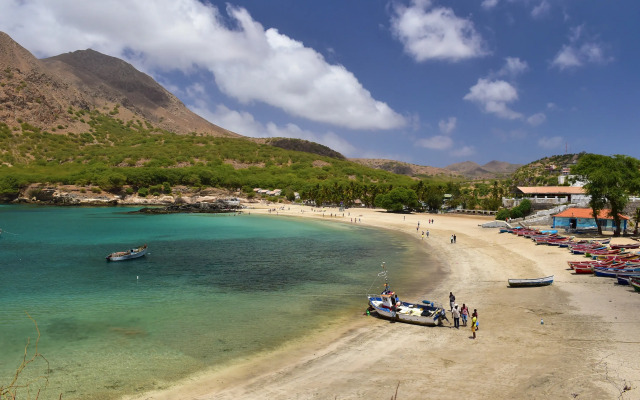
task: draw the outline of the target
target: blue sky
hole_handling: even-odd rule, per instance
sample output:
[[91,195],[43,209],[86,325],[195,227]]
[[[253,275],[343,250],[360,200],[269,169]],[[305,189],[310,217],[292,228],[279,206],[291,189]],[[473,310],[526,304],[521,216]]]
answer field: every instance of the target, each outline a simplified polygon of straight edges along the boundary
[[39,58],[89,48],[124,59],[156,79],[194,111],[219,126],[251,137],[295,137],[322,143],[350,157],[395,159],[421,165],[442,166],[469,160],[482,164],[494,160],[524,164],[546,156],[584,151],[605,154],[626,154],[640,159],[640,2],[635,0],[614,1],[546,0],[475,0],[471,1],[387,0],[240,0],[236,1],[160,0],[151,1],[3,0],[0,28]]

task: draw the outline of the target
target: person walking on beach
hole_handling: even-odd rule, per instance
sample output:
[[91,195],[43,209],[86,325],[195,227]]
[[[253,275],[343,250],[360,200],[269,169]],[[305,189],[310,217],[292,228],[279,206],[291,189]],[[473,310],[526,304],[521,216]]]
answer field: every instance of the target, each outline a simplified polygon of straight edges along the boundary
[[450,311],[453,311],[454,306],[455,302],[455,297],[451,291],[449,296],[450,304]]
[[471,330],[473,335],[473,339],[476,339],[476,322],[476,317],[473,317],[471,322],[472,322],[471,326]]
[[427,229],[426,234],[427,238],[429,238],[429,232]]
[[453,243],[456,243],[457,238],[455,234],[453,236]]
[[422,230],[422,240],[424,240],[425,234],[424,230],[423,232]]
[[466,305],[466,304],[463,303],[461,310],[460,309],[463,325],[463,326],[467,326],[467,320],[469,311]]
[[451,234],[450,241],[452,245],[454,241],[454,236],[452,235]]
[[454,306],[454,309],[452,310],[452,314],[454,322],[454,327],[457,329],[459,329],[460,325],[460,312],[456,303]]

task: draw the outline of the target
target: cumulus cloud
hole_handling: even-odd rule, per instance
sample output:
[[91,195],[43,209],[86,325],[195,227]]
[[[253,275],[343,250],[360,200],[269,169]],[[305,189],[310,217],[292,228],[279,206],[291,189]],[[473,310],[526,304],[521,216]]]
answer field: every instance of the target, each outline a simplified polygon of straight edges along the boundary
[[426,148],[436,150],[444,150],[453,147],[453,141],[450,136],[439,135],[435,136],[418,140],[416,143],[416,145]]
[[449,134],[455,130],[457,122],[457,119],[454,117],[450,117],[446,120],[443,120],[439,121],[439,128],[441,133],[445,134]]
[[351,144],[346,140],[331,131],[320,134],[307,130],[301,128],[295,124],[291,123],[283,125],[278,125],[272,122],[268,122],[264,124],[256,120],[252,114],[248,112],[233,110],[222,104],[218,104],[212,112],[204,106],[204,102],[200,100],[196,100],[189,106],[196,111],[206,119],[215,124],[245,136],[261,138],[274,137],[282,137],[303,139],[322,144],[348,157],[355,157],[359,155],[360,149]]
[[498,0],[483,0],[481,4],[481,6],[485,9],[491,9],[495,7],[498,3]]
[[475,147],[473,146],[463,146],[461,147],[456,149],[451,152],[451,155],[458,157],[467,157],[472,155],[476,153]]
[[546,120],[546,115],[543,113],[537,113],[527,118],[527,122],[531,125],[533,126],[537,126],[545,122]]
[[373,98],[353,74],[343,66],[328,63],[320,53],[272,28],[266,29],[243,8],[228,5],[222,12],[215,6],[195,0],[158,0],[150,2],[133,2],[126,0],[108,0],[97,2],[78,2],[74,0],[5,1],[0,14],[0,26],[16,40],[40,57],[89,48],[124,59],[149,73],[179,70],[187,74],[197,69],[209,70],[213,75],[216,83],[223,93],[245,103],[262,102],[281,109],[292,115],[314,121],[352,129],[372,130],[397,128],[405,125],[405,119],[386,104]]
[[542,0],[538,5],[533,8],[531,14],[533,18],[540,18],[548,14],[550,10],[551,6],[546,0]]
[[506,119],[517,119],[522,118],[522,114],[509,109],[508,104],[518,99],[517,91],[512,85],[505,81],[501,80],[491,81],[487,79],[480,78],[475,86],[471,87],[469,93],[464,96],[464,99],[478,104],[485,112],[497,115],[498,117]]
[[391,29],[393,34],[404,46],[404,51],[419,62],[433,59],[438,60],[456,61],[483,56],[488,53],[483,39],[475,29],[472,21],[457,17],[451,8],[439,7],[431,8],[431,2],[427,0],[413,0],[410,6],[396,5],[391,21]]
[[564,141],[563,137],[557,136],[553,136],[555,137],[543,137],[538,140],[538,145],[543,148],[548,149],[554,149],[561,148],[564,142]]
[[528,69],[528,65],[526,61],[524,61],[517,57],[506,57],[505,61],[505,65],[498,71],[497,76],[505,76],[513,78],[527,71]]
[[580,25],[571,29],[569,36],[569,44],[564,44],[551,62],[551,66],[560,70],[564,70],[583,66],[587,64],[605,64],[613,60],[612,58],[606,55],[605,46],[597,40],[587,35],[584,25]]

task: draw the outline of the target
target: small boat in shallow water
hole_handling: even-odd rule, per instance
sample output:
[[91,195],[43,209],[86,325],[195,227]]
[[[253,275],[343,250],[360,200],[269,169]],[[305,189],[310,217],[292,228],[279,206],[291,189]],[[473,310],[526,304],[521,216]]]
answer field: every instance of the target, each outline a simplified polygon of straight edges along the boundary
[[529,279],[508,279],[509,287],[529,287],[544,286],[551,285],[553,282],[554,276],[546,276],[548,277]]
[[115,252],[110,254],[106,256],[106,261],[120,261],[138,258],[144,256],[147,251],[147,245],[145,245],[125,251]]
[[446,317],[446,313],[441,305],[430,301],[424,301],[421,303],[412,303],[399,300],[395,292],[391,290],[387,280],[387,272],[383,263],[382,267],[383,271],[377,276],[385,278],[384,289],[380,295],[367,295],[369,306],[367,313],[371,315],[376,315],[387,320],[416,324],[430,326],[442,325],[441,319]]

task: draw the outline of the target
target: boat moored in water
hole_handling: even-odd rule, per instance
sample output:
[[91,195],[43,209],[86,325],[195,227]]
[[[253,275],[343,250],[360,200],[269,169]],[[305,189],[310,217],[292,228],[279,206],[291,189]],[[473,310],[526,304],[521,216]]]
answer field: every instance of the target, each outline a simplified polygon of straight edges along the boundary
[[110,254],[106,256],[106,261],[120,261],[138,258],[144,256],[147,251],[147,243],[145,245],[125,251],[115,252]]

